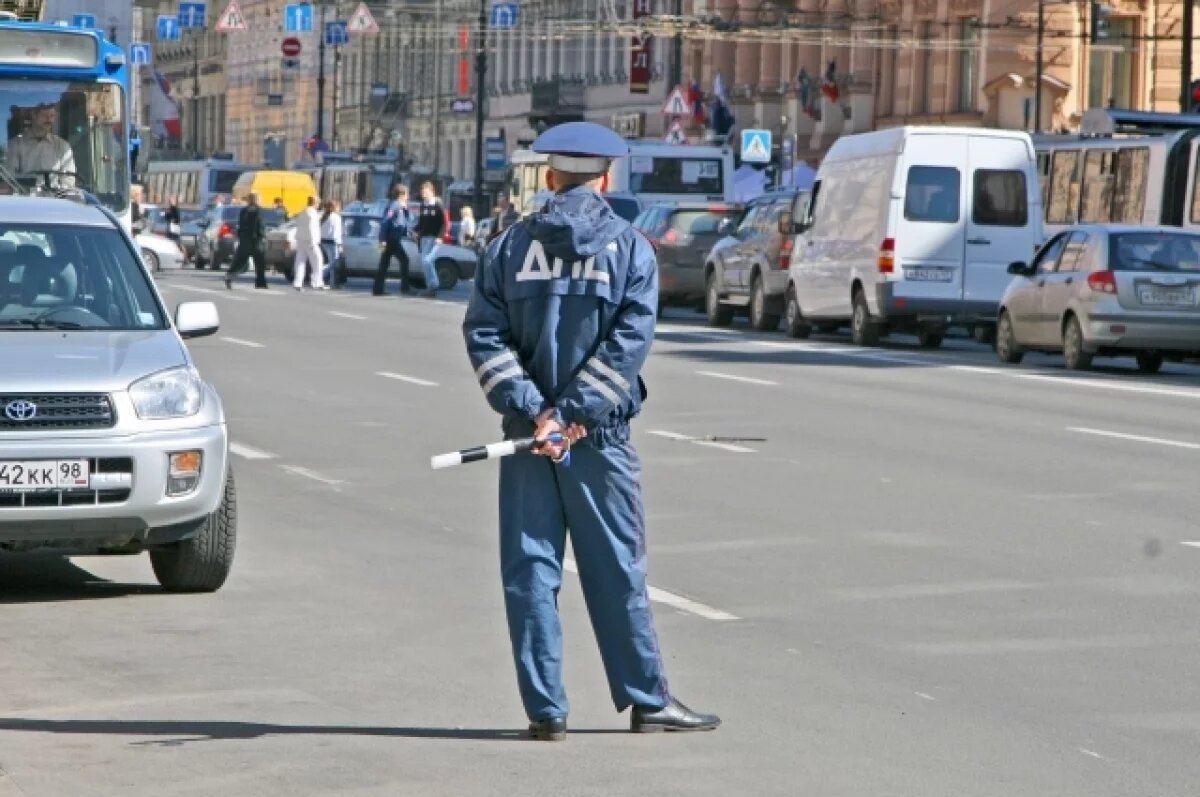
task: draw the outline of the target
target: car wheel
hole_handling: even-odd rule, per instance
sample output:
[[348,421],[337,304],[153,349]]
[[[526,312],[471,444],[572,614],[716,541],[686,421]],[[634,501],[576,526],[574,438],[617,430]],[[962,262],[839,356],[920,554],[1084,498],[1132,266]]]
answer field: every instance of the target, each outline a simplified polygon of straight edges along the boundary
[[214,592],[225,583],[232,566],[236,544],[237,517],[236,493],[232,471],[226,477],[223,496],[217,510],[202,521],[197,532],[191,538],[150,550],[150,556],[153,570],[161,586],[169,592]]
[[1065,366],[1069,370],[1086,370],[1090,368],[1094,355],[1085,350],[1085,341],[1080,323],[1075,315],[1071,315],[1067,320],[1064,326],[1063,337],[1063,353]]
[[880,336],[879,328],[872,320],[864,293],[860,289],[855,291],[852,302],[851,337],[853,344],[861,346],[874,346],[878,344]]
[[715,273],[709,273],[706,282],[706,292],[705,309],[708,325],[716,327],[727,327],[732,323],[733,315],[733,308],[721,303]]
[[160,264],[158,256],[150,250],[143,248],[141,251],[142,257],[148,269],[152,272],[156,273],[160,271]]
[[942,345],[944,338],[944,329],[937,327],[924,327],[919,329],[917,335],[919,347],[929,349],[937,349]]
[[753,328],[760,331],[774,331],[779,325],[780,317],[777,312],[771,312],[768,308],[768,300],[766,296],[762,278],[756,274],[753,280],[751,292],[750,315],[750,323]]
[[1153,374],[1158,372],[1161,368],[1164,361],[1164,357],[1161,353],[1152,351],[1139,353],[1136,358],[1139,371],[1145,374]]
[[195,268],[198,270],[204,270],[208,265],[208,261],[200,258],[197,256],[195,263]]
[[443,259],[437,261],[435,265],[440,290],[451,290],[456,286],[459,280],[458,266],[454,261]]
[[1023,358],[1025,352],[1017,345],[1011,317],[1006,311],[1001,313],[996,330],[995,343],[995,349],[998,359],[1002,362],[1010,364],[1019,364]]
[[785,327],[789,336],[800,339],[805,339],[810,336],[812,328],[804,319],[794,288],[789,286],[785,303]]

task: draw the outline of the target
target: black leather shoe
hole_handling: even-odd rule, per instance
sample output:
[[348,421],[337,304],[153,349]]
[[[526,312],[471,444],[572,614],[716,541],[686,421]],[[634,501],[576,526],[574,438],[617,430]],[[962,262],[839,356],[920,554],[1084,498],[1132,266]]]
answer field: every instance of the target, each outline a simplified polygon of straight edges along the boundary
[[660,709],[635,706],[632,711],[631,720],[631,731],[635,733],[652,733],[666,731],[704,731],[716,729],[720,725],[721,719],[715,715],[695,712],[674,698],[670,698],[668,705]]
[[557,717],[531,722],[529,728],[530,737],[535,740],[542,741],[561,741],[565,740],[567,729],[566,717]]

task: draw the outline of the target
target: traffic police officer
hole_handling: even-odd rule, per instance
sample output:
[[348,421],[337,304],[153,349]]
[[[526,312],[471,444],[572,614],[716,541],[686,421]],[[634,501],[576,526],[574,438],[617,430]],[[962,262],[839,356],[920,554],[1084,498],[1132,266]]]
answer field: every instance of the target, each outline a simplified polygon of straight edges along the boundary
[[[644,516],[640,487],[640,462],[630,440],[629,421],[637,415],[647,394],[639,374],[653,340],[658,298],[657,264],[650,244],[611,210],[602,197],[611,160],[629,154],[628,144],[613,131],[592,123],[574,122],[550,128],[533,143],[533,151],[549,154],[548,187],[556,193],[543,208],[490,243],[462,326],[474,373],[508,437],[563,435],[562,445],[545,443],[535,456],[506,457],[500,464],[500,555],[508,624],[521,695],[534,739],[565,739],[568,704],[562,681],[562,636],[557,607],[567,530],[571,535],[580,579],[617,711],[632,707],[631,731],[713,730],[720,718],[692,711],[670,696],[647,596]],[[569,465],[554,464],[574,442]]]

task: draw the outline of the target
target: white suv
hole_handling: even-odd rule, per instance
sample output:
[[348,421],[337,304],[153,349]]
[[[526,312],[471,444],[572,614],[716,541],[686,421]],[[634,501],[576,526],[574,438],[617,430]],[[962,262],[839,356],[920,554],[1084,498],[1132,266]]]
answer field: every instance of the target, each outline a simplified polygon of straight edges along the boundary
[[205,302],[179,304],[173,323],[134,245],[115,218],[101,208],[69,199],[0,198],[0,552],[50,551],[65,554],[130,554],[148,550],[158,581],[170,591],[214,591],[224,583],[232,565],[236,534],[235,496],[224,413],[218,394],[197,373],[182,339],[213,334],[219,323],[215,305]]

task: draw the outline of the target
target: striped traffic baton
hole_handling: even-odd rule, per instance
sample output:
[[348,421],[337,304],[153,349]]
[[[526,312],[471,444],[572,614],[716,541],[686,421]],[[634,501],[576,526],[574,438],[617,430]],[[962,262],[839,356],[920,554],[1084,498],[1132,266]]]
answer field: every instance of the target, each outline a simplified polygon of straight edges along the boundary
[[[463,464],[499,458],[536,450],[546,443],[560,444],[564,439],[561,433],[555,432],[540,440],[533,437],[523,438],[503,441],[434,456],[431,460],[431,468],[435,470],[453,467]],[[564,466],[570,466],[570,450],[564,452],[562,458],[553,461]]]

